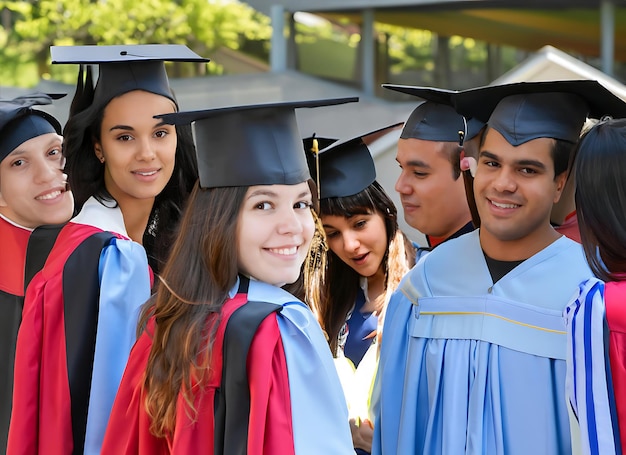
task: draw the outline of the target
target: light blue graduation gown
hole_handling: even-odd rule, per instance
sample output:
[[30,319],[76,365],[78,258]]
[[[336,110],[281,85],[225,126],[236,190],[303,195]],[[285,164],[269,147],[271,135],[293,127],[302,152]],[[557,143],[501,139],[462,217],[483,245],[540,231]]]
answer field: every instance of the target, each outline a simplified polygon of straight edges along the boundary
[[[342,389],[329,347],[318,322],[308,307],[289,293],[278,287],[251,279],[248,290],[248,300],[268,302],[282,305],[282,310],[278,313],[277,318],[285,354],[290,392],[295,453],[299,455],[353,455],[354,451],[348,420],[348,411]],[[238,291],[238,282],[231,292],[231,298]]]
[[375,416],[373,454],[492,454],[511,455],[566,454],[572,452],[565,394],[566,330],[563,311],[580,283],[591,276],[580,245],[563,237],[519,265],[494,284],[487,267],[476,230],[457,239],[450,240],[422,258],[402,281],[387,309],[373,409]]

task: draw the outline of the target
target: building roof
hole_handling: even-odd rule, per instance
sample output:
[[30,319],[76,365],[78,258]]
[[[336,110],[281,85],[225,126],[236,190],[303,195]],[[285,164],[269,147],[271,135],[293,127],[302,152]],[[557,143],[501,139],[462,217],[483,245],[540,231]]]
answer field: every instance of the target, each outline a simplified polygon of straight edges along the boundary
[[[356,24],[361,23],[361,11],[366,8],[373,9],[376,22],[411,28],[429,30],[443,36],[462,36],[495,44],[506,45],[532,51],[549,44],[584,56],[595,57],[600,56],[602,34],[601,25],[600,0],[437,0],[343,0],[339,3],[335,0],[285,0],[281,3],[287,11],[298,11],[315,13],[332,21],[347,20]],[[622,0],[613,0],[614,10],[614,55],[617,60],[626,62],[626,2]],[[244,0],[252,7],[268,15],[275,0]]]

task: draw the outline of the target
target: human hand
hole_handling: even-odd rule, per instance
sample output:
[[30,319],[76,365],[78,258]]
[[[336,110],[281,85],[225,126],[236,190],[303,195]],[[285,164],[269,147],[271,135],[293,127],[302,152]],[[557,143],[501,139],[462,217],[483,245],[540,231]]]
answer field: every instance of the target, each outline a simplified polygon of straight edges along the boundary
[[372,448],[373,432],[373,425],[370,420],[366,419],[362,420],[358,426],[355,419],[350,419],[349,422],[352,435],[353,442],[353,446],[360,449],[364,450],[370,454]]

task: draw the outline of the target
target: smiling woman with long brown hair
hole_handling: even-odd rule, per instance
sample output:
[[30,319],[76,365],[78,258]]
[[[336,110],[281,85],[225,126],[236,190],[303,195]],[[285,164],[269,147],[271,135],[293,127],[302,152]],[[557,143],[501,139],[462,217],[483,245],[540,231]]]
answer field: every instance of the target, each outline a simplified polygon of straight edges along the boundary
[[295,118],[294,107],[330,105],[332,101],[253,106],[166,115],[165,122],[188,123],[194,120],[200,179],[188,203],[172,254],[160,278],[156,295],[143,311],[144,328],[131,356],[113,409],[103,448],[102,454],[240,453],[257,454],[347,454],[352,451],[345,402],[328,347],[310,308],[280,287],[298,280],[315,231],[313,208],[316,204]]

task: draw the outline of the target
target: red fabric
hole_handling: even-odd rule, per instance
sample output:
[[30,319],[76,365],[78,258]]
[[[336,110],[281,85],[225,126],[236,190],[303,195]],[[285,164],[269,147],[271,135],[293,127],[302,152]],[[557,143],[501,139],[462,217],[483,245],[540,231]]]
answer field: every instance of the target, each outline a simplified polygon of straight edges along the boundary
[[70,392],[68,378],[65,336],[63,283],[63,272],[68,256],[88,237],[101,231],[94,227],[80,224],[68,223],[61,231],[44,267],[33,279],[28,287],[17,344],[13,401],[13,406],[7,454],[33,454],[66,455],[72,453],[73,447]]
[[606,316],[610,333],[610,339],[609,354],[618,419],[621,440],[622,452],[626,454],[626,282],[610,282],[605,285],[605,294]]
[[[247,294],[238,294],[235,298],[225,302],[213,347],[209,377],[202,390],[195,393],[196,421],[189,420],[182,394],[178,398],[176,427],[173,436],[165,438],[156,438],[149,431],[150,422],[144,407],[145,397],[143,391],[144,375],[152,342],[150,335],[154,329],[154,320],[150,321],[147,332],[142,335],[133,349],[113,407],[102,450],[102,455],[146,454],[151,455],[204,453],[212,455],[214,447],[214,404],[215,392],[221,382],[223,340],[227,321],[235,310],[247,302]],[[273,454],[294,455],[293,433],[286,361],[276,317],[271,315],[263,321],[253,339],[248,356],[248,367],[251,400],[248,443],[248,455]]]
[[12,295],[24,297],[24,281],[25,259],[28,241],[31,231],[13,225],[0,217],[0,237],[2,240],[2,251],[0,261],[0,290]]
[[566,216],[564,222],[559,226],[555,226],[556,231],[577,242],[581,243],[580,231],[576,213],[575,211]]

